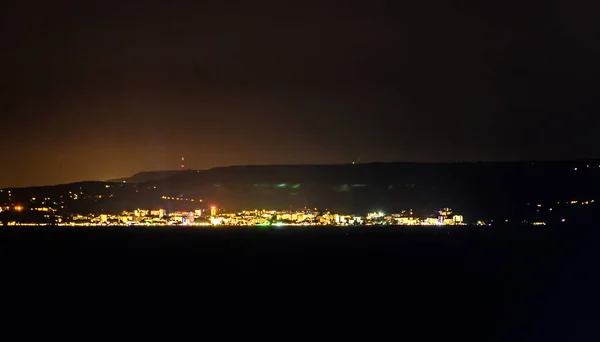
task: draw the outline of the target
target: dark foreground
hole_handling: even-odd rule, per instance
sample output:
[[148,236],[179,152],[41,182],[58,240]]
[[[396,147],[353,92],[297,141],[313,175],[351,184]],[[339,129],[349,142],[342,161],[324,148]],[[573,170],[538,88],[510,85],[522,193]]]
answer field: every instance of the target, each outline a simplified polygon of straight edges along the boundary
[[[266,286],[270,292],[287,291],[279,300],[286,302],[310,293],[309,298],[321,298],[308,315],[318,314],[328,304],[355,307],[367,304],[371,309],[359,312],[362,318],[378,313],[387,318],[376,331],[387,337],[404,336],[396,325],[409,319],[419,322],[416,329],[426,336],[450,337],[468,334],[483,340],[587,340],[597,336],[600,257],[600,233],[592,227],[559,227],[449,228],[368,227],[354,228],[292,228],[263,230],[256,228],[109,228],[0,228],[0,257],[3,275],[31,274],[93,274],[117,280],[123,273],[130,276],[148,272],[187,273],[204,282],[216,279],[254,280],[250,282],[233,282],[232,293],[250,293],[251,286]],[[302,291],[290,289],[302,281]],[[190,284],[177,284],[183,289]]]

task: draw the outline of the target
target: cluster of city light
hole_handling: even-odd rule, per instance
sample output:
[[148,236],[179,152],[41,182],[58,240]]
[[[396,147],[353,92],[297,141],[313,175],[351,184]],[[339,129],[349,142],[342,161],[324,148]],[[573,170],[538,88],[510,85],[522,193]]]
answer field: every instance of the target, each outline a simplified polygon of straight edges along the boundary
[[[190,211],[168,211],[164,209],[140,209],[132,211],[124,211],[118,214],[99,213],[93,214],[68,214],[61,212],[58,208],[62,203],[53,202],[49,197],[41,198],[37,201],[38,205],[33,204],[38,200],[34,197],[30,199],[30,203],[27,207],[16,203],[0,207],[0,212],[7,211],[12,211],[16,213],[35,212],[39,213],[40,222],[3,222],[9,225],[47,225],[51,223],[55,225],[80,226],[201,226],[274,226],[272,227],[317,225],[332,226],[378,225],[435,226],[449,226],[466,224],[462,215],[453,214],[451,209],[445,208],[424,217],[420,217],[414,213],[412,209],[403,210],[398,213],[385,213],[381,211],[370,212],[364,215],[337,213],[326,210],[319,211],[315,208],[304,208],[296,211],[284,210],[246,210],[239,212],[227,212],[214,206],[207,207]],[[592,199],[545,203],[528,203],[538,211],[553,211],[553,206],[568,205],[579,205],[588,206],[596,202]],[[538,218],[533,221],[519,221],[526,224],[539,225],[545,225],[545,222]],[[476,225],[488,226],[496,223],[492,221],[475,221]],[[162,196],[162,198],[183,201],[195,201],[191,199]],[[40,200],[42,204],[48,201],[56,206],[40,205]],[[566,218],[560,218],[560,222],[566,222]],[[197,198],[196,202],[203,202]],[[502,221],[509,223],[507,219]]]
[[181,201],[185,201],[196,202],[194,201],[200,202],[204,202],[202,201],[204,200],[200,199],[195,200],[197,199],[186,198],[176,197],[162,196],[161,198],[165,200]]
[[[594,204],[596,200],[592,199],[588,199],[590,200],[573,200],[561,202],[556,202],[557,205],[565,204],[566,205],[577,205],[575,204],[587,205]],[[545,205],[541,204],[536,204],[537,208],[541,208]],[[550,205],[546,205],[551,212],[553,209]],[[527,205],[531,205],[529,202]]]
[[[158,209],[154,210],[142,209],[131,211],[124,211],[119,214],[76,214],[68,216],[55,216],[56,225],[67,226],[172,226],[182,225],[187,226],[301,226],[319,225],[336,226],[365,225],[420,225],[425,226],[438,225],[465,225],[463,215],[453,215],[451,210],[446,208],[429,217],[422,218],[415,216],[411,210],[393,214],[388,214],[381,212],[368,213],[366,216],[335,213],[328,211],[321,212],[314,208],[305,208],[297,211],[279,210],[247,210],[239,212],[224,212],[213,205],[208,209],[199,209],[191,211],[176,211],[168,212],[164,209]],[[31,210],[42,211],[48,218],[55,212],[49,208],[31,208]],[[24,209],[20,206],[13,209],[19,211]],[[12,221],[9,225],[21,225]]]
[[[587,205],[595,203],[595,200],[591,199],[593,200],[589,200],[583,201],[573,200],[569,202],[564,202],[567,204],[576,204]],[[561,203],[559,202],[558,202],[559,204]]]

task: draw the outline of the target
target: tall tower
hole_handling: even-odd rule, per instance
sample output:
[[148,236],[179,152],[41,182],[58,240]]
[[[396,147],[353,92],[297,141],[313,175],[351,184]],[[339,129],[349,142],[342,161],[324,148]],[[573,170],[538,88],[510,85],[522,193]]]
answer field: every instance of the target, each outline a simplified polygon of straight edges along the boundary
[[184,170],[185,168],[185,160],[183,156],[181,159],[181,169]]

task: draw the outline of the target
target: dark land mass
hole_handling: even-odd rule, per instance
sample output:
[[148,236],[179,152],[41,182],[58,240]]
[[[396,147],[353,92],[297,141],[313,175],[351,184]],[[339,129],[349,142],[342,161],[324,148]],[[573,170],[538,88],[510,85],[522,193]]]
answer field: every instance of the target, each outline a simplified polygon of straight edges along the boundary
[[[477,341],[595,340],[598,317],[598,291],[597,262],[600,258],[600,250],[596,247],[600,234],[595,226],[562,225],[541,227],[509,226],[500,228],[486,227],[419,228],[415,227],[289,228],[146,228],[0,228],[0,262],[4,279],[14,281],[28,275],[55,282],[67,275],[79,277],[69,288],[86,289],[93,283],[84,282],[83,275],[90,274],[111,284],[101,290],[116,289],[128,297],[152,285],[148,282],[139,287],[128,286],[125,279],[146,272],[166,272],[168,276],[160,277],[167,285],[153,284],[163,289],[144,299],[154,302],[161,295],[179,303],[181,307],[205,308],[211,297],[229,314],[227,322],[232,323],[231,312],[246,308],[254,314],[244,318],[256,317],[273,325],[267,331],[273,333],[282,327],[279,318],[300,330],[298,334],[322,334],[324,329],[338,338],[355,337],[378,339],[383,336],[389,339],[415,334],[421,341],[425,338],[472,337]],[[230,279],[233,288],[217,295],[213,292],[199,290],[198,284],[209,284],[218,279]],[[175,298],[175,293],[163,290],[169,283],[187,298]],[[249,334],[245,328],[224,330],[231,333]],[[200,297],[199,303],[189,304],[191,292]],[[173,277],[174,273],[194,276],[189,278]],[[309,320],[298,323],[299,316]]]
[[[442,207],[450,207],[470,219],[519,220],[536,220],[559,221],[563,218],[589,221],[598,213],[596,201],[581,206],[582,201],[600,200],[600,159],[571,161],[470,163],[378,163],[339,165],[306,165],[238,166],[199,170],[144,172],[116,182],[85,182],[53,186],[10,189],[1,189],[0,204],[8,205],[17,203],[27,206],[40,206],[45,198],[44,205],[52,204],[64,212],[95,213],[101,212],[112,213],[139,208],[177,210],[188,210],[216,205],[227,211],[237,211],[245,209],[299,209],[305,207],[351,214],[364,214],[371,211],[397,212],[412,208],[416,214],[431,213]],[[181,200],[167,200],[163,197],[176,198]],[[578,205],[571,205],[570,201],[578,201]]]

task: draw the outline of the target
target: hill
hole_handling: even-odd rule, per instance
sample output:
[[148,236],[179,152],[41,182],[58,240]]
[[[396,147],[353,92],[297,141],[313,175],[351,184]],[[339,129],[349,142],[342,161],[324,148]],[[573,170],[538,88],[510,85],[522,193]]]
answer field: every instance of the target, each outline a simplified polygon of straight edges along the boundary
[[[115,212],[140,208],[164,208],[170,210],[204,208],[213,203],[227,210],[256,209],[278,209],[310,207],[348,213],[363,213],[374,210],[395,211],[412,208],[416,211],[430,212],[442,207],[451,207],[472,218],[479,217],[499,220],[538,216],[551,216],[556,220],[574,208],[570,202],[600,199],[600,185],[596,180],[600,175],[600,159],[572,161],[474,163],[380,163],[333,165],[277,165],[224,167],[205,170],[143,172],[116,182],[86,182],[47,187],[4,189],[0,196],[0,203],[22,203],[26,205],[58,205],[60,210],[72,212]],[[7,196],[7,190],[11,190],[11,197]]]
[[130,177],[115,179],[108,180],[107,182],[119,183],[123,182],[130,183],[141,183],[163,179],[174,175],[182,171],[178,170],[169,170],[167,171],[152,171],[140,172]]

